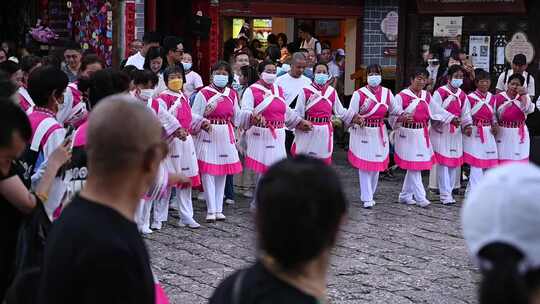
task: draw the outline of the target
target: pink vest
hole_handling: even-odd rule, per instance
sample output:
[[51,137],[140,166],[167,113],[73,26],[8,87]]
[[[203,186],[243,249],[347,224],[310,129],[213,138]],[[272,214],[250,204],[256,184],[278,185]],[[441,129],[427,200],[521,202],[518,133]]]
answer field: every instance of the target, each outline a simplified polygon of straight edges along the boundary
[[170,109],[172,105],[173,105],[177,98],[176,96],[172,95],[166,91],[163,92],[159,94],[159,98],[160,98],[164,101],[167,108],[168,109]]
[[[315,105],[311,106],[306,112],[306,116],[317,118],[331,118],[333,111],[333,106],[335,102],[336,98],[336,94],[335,89],[327,99],[323,97],[322,99],[318,101]],[[328,86],[322,87],[317,87],[312,84],[311,88],[321,92],[322,96],[326,96],[327,90],[333,90]],[[310,99],[314,93],[308,88],[303,88],[304,93],[306,101]]]
[[22,92],[24,90],[26,94],[28,94],[27,89],[23,87],[22,86],[19,90],[18,94],[19,96],[19,104],[24,111],[28,113],[28,110],[33,106],[33,102],[32,102],[25,97]]
[[[419,102],[416,108],[413,112],[413,118],[416,123],[423,123],[428,122],[430,118],[429,111],[429,104],[431,101],[431,95],[426,92],[426,98],[425,102]],[[403,92],[398,93],[402,100],[402,105],[404,111],[414,99],[414,98]]]
[[191,108],[187,99],[183,93],[174,93],[182,96],[180,97],[164,92],[159,95],[159,98],[163,100],[167,105],[168,108],[170,109],[175,102],[180,98],[180,104],[176,110],[175,117],[179,122],[182,128],[189,130],[192,122],[192,117]]
[[88,122],[87,121],[83,123],[77,130],[73,140],[73,147],[83,147],[86,145],[87,131]]
[[[270,104],[270,105],[266,107],[264,111],[261,113],[265,120],[269,122],[281,122],[285,121],[286,105],[283,101],[275,97]],[[250,88],[252,92],[254,100],[254,108],[258,106],[265,98],[265,92],[254,86],[251,86]],[[280,87],[278,87],[279,97],[285,100],[283,89]],[[258,84],[264,87],[269,90],[273,91],[273,86],[268,87],[268,86],[259,81]]]
[[[56,120],[53,112],[42,108],[36,107],[33,112],[29,115],[29,118],[32,129],[32,137],[30,141],[31,143],[38,128],[42,121],[48,118],[53,118]],[[39,145],[39,149],[42,149],[45,144],[50,136],[54,131],[58,129],[62,129],[62,127],[58,122],[50,127],[42,138]]]
[[[237,96],[235,90],[229,89],[229,94],[217,100],[219,101],[216,104],[216,108],[210,113],[204,117],[211,120],[230,120],[234,115],[234,105],[237,100]],[[216,94],[211,88],[212,87],[208,86],[201,89],[201,93],[207,102]]]
[[[376,97],[377,101],[371,101],[369,106],[365,109],[362,109],[366,101],[370,98],[364,94],[360,89],[356,91],[359,95],[360,98],[359,103],[359,108],[363,110],[361,114],[368,113],[376,106],[376,102],[381,102],[384,104],[389,105],[391,96],[391,92],[389,90],[384,101],[381,100],[382,96],[382,91],[383,91],[381,86],[377,86],[374,90],[368,86],[365,87]],[[367,118],[371,119],[383,119],[388,111],[388,108],[384,106],[379,106],[377,110]]]
[[[446,111],[450,112],[452,114],[457,117],[461,117],[461,113],[463,105],[464,105],[467,98],[466,94],[461,90],[458,96],[460,100],[456,100],[454,97],[446,109]],[[437,89],[437,91],[441,97],[443,103],[448,96],[450,96],[450,94],[445,88],[441,87]],[[448,88],[447,85],[446,88]]]
[[82,93],[78,88],[78,83],[77,81],[69,84],[68,83],[68,88],[70,88],[73,96],[73,103],[72,107],[74,107],[79,104],[82,100]]
[[[516,105],[512,103],[502,111],[502,112],[499,116],[499,121],[506,122],[525,122],[526,116],[522,110]],[[496,107],[498,110],[507,100],[503,94],[505,92],[502,92],[494,96]]]
[[[493,119],[493,111],[489,109],[487,105],[483,105],[475,114],[471,113],[474,121],[487,121],[491,122]],[[484,100],[488,96],[481,93],[481,92],[477,90],[469,95],[469,100],[472,111],[476,104],[480,102],[477,98]],[[495,109],[495,96],[491,94],[490,100],[486,102],[493,108],[491,109]]]

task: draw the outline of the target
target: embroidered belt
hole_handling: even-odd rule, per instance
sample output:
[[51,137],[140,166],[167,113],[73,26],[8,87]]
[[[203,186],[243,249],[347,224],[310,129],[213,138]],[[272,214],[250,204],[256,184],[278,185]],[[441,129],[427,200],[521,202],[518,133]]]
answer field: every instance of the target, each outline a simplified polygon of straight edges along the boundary
[[330,118],[328,117],[311,117],[309,116],[305,119],[307,120],[314,123],[326,123],[330,122]]

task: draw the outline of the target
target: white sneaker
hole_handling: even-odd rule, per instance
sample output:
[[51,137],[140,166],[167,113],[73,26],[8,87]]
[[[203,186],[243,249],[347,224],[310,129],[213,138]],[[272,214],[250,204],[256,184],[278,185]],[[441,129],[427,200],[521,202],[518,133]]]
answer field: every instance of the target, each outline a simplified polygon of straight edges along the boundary
[[412,205],[416,205],[417,203],[416,201],[412,199],[408,200],[404,199],[398,199],[398,202],[403,204]]
[[249,190],[246,190],[246,191],[242,193],[244,197],[249,198],[253,198],[253,192]]
[[198,223],[194,221],[193,222],[187,225],[187,227],[189,227],[191,229],[197,229],[201,227],[202,226]]
[[197,200],[202,202],[205,201],[205,197],[203,192],[200,192],[197,196]]
[[151,229],[160,230],[161,230],[162,226],[162,222],[158,222],[160,221],[156,222],[153,222],[151,226]]
[[144,227],[141,229],[141,233],[144,234],[152,234],[153,232],[150,228],[146,227]]
[[216,215],[214,214],[207,214],[206,218],[206,222],[212,222],[216,221]]
[[430,201],[426,200],[422,202],[417,202],[418,205],[423,208],[428,207],[431,203]]
[[370,202],[365,202],[363,203],[363,207],[367,209],[371,209],[376,204],[375,201],[368,201]]
[[217,221],[224,221],[226,220],[226,216],[222,213],[216,213],[215,217]]
[[441,203],[444,205],[451,205],[456,203],[455,199],[450,199],[452,200],[441,200]]
[[193,220],[187,224],[182,222],[180,219],[178,222],[178,226],[181,227],[188,227],[192,229],[196,229],[201,227],[201,225],[195,221]]
[[235,201],[231,199],[226,199],[225,202],[225,204],[230,205],[234,205],[235,203]]

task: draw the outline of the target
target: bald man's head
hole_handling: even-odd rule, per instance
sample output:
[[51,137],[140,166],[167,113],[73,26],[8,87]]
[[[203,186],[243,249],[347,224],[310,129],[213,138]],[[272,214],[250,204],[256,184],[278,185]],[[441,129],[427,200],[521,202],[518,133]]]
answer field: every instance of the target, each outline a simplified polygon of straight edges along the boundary
[[303,53],[299,52],[295,52],[292,57],[290,75],[295,78],[299,78],[303,74],[307,64],[306,56]]
[[142,104],[135,102],[129,95],[121,94],[108,97],[99,103],[90,115],[89,123],[87,131],[87,142],[86,146],[88,158],[89,173],[98,176],[102,175],[119,174],[126,172],[153,170],[155,161],[159,163],[164,157],[166,153],[166,146],[161,137],[162,132],[160,123],[154,113]]

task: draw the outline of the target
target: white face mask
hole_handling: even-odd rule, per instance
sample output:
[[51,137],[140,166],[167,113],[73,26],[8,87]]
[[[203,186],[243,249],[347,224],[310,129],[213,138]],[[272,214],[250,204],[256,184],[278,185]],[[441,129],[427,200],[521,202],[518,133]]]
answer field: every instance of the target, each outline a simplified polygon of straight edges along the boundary
[[142,100],[146,101],[152,98],[153,96],[154,90],[152,89],[143,89],[142,91],[141,89],[139,96]]
[[261,79],[267,83],[269,84],[273,84],[274,83],[276,78],[276,74],[273,74],[264,72],[262,73],[261,74]]
[[371,75],[367,77],[367,82],[369,86],[374,87],[379,86],[382,80],[382,79],[381,75]]

